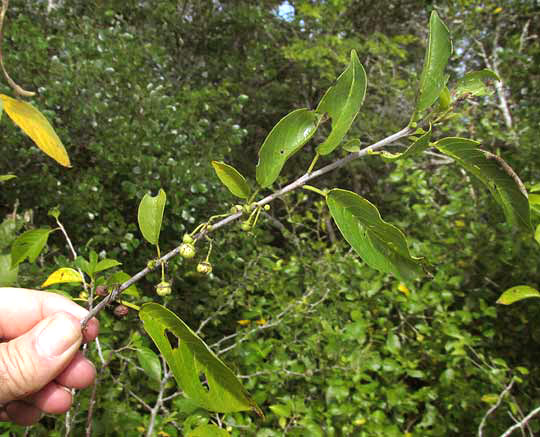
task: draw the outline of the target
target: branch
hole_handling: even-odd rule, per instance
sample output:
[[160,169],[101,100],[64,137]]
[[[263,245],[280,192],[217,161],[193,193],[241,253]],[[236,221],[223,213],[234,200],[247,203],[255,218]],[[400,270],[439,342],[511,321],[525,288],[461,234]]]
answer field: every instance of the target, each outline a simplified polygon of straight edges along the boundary
[[[344,157],[315,171],[306,173],[296,180],[270,195],[255,203],[259,208],[284,195],[301,187],[310,181],[332,171],[342,167],[352,161],[362,157],[368,154],[372,151],[379,149],[413,133],[414,129],[407,127],[357,152],[351,153]],[[167,263],[170,259],[179,254],[180,245],[157,260],[151,268],[147,266],[121,285],[117,287],[89,312],[85,318],[81,320],[82,329],[85,329],[88,322],[100,312],[109,302],[113,301],[126,289],[144,277],[149,273],[162,265]],[[207,234],[227,225],[242,217],[242,212],[237,212],[211,225],[211,231],[207,228],[201,232],[194,236],[194,240],[199,240]]]
[[513,386],[515,382],[513,379],[504,389],[499,396],[496,403],[488,410],[482,419],[478,429],[478,437],[483,437],[483,429],[486,423],[487,419],[500,405],[504,397],[506,396]]
[[527,426],[529,421],[535,416],[540,413],[540,407],[537,407],[537,408],[533,410],[525,417],[522,420],[506,430],[503,434],[500,435],[500,437],[509,437],[513,431],[514,431],[519,428],[523,429],[523,427]]

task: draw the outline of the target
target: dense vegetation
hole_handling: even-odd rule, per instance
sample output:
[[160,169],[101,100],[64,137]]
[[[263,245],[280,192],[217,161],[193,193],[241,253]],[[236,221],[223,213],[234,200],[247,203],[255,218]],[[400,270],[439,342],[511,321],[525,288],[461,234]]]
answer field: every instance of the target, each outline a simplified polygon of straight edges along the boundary
[[[55,223],[47,212],[59,205],[60,218],[81,257],[117,258],[123,271],[133,275],[156,255],[137,228],[137,206],[145,193],[164,188],[169,198],[160,239],[163,251],[179,245],[183,234],[212,215],[228,211],[235,201],[215,176],[210,160],[226,160],[254,181],[258,150],[274,123],[294,108],[314,107],[347,63],[354,48],[367,71],[369,83],[364,106],[349,135],[367,145],[406,126],[414,108],[415,90],[423,60],[429,15],[435,8],[453,33],[452,81],[464,72],[490,67],[502,78],[493,94],[464,103],[461,112],[436,135],[457,135],[481,140],[483,148],[506,159],[529,188],[540,181],[540,170],[536,153],[540,112],[540,7],[536,1],[462,1],[450,2],[337,0],[327,1],[89,1],[66,0],[49,10],[44,2],[12,0],[4,30],[4,59],[11,75],[26,88],[39,91],[33,102],[50,119],[69,152],[73,169],[58,167],[4,119],[0,172],[18,175],[1,185],[0,282],[9,283],[9,245],[22,231]],[[176,258],[168,262],[166,275],[173,284],[173,294],[163,299],[154,294],[159,274],[149,274],[125,300],[138,305],[158,299],[182,317],[234,370],[264,412],[263,420],[250,412],[218,415],[203,411],[182,395],[170,379],[163,380],[144,351],[155,350],[134,311],[120,319],[110,311],[101,312],[100,350],[87,349],[98,369],[97,389],[78,393],[73,410],[65,417],[48,417],[30,430],[3,424],[0,431],[39,435],[84,435],[91,396],[97,402],[92,413],[94,435],[143,435],[152,417],[155,435],[182,436],[202,423],[218,423],[235,436],[457,436],[477,434],[481,421],[507,385],[513,386],[498,408],[485,420],[484,435],[499,435],[540,405],[538,383],[540,338],[536,324],[539,303],[534,299],[503,308],[495,303],[502,291],[516,284],[539,285],[538,242],[508,225],[486,189],[440,156],[427,155],[390,163],[369,155],[319,180],[316,186],[352,189],[377,205],[384,219],[406,231],[411,251],[429,261],[428,273],[411,288],[367,266],[344,244],[321,196],[299,190],[277,201],[249,234],[233,224],[213,235],[212,275],[196,274],[195,263]],[[71,264],[65,239],[57,232],[37,262],[20,264],[17,285],[32,288],[39,286],[51,271]],[[287,163],[277,184],[284,184],[310,165],[310,153],[299,153]],[[540,425],[531,421],[524,435],[540,433]],[[66,284],[62,289],[77,298],[81,289]],[[313,145],[322,142],[325,131],[316,134]],[[4,83],[0,92],[12,93]]]

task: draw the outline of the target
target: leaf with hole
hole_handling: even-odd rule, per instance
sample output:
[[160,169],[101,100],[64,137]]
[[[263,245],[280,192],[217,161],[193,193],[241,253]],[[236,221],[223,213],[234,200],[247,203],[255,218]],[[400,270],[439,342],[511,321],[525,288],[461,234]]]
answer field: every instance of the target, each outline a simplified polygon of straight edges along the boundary
[[258,415],[263,415],[256,404],[249,396],[235,375],[183,321],[168,309],[156,303],[149,303],[144,305],[139,313],[140,318],[146,331],[150,336],[167,362],[172,371],[179,386],[189,398],[202,407],[210,411],[226,413],[253,409]]
[[510,166],[500,157],[489,152],[477,148],[478,142],[467,139],[455,137],[449,137],[437,141],[434,145],[439,151],[452,158],[467,171],[471,173],[486,186],[502,209],[507,220],[511,225],[527,232],[532,232],[529,203],[526,191],[520,179]]
[[223,162],[212,161],[212,165],[219,179],[229,190],[233,195],[246,200],[250,194],[250,189],[244,177],[233,167]]
[[48,278],[41,284],[41,288],[47,287],[51,285],[62,283],[80,283],[84,281],[81,275],[77,270],[70,268],[60,268],[48,276]]
[[316,131],[323,116],[308,109],[304,108],[293,111],[280,120],[273,128],[264,141],[259,152],[259,159],[256,170],[256,177],[257,181],[261,187],[266,188],[273,184],[279,175],[286,161],[306,144]]
[[392,153],[384,151],[380,153],[382,158],[389,161],[395,161],[399,159],[403,159],[411,157],[422,153],[430,147],[431,131],[431,124],[429,130],[422,135],[418,138],[402,153]]
[[509,305],[527,298],[540,298],[540,293],[535,289],[529,286],[522,285],[516,286],[509,289],[504,292],[503,293],[496,302],[496,303],[505,305]]
[[144,370],[147,376],[151,379],[157,382],[161,382],[161,374],[162,372],[160,360],[157,354],[150,349],[145,347],[140,347],[142,348],[137,349],[137,356],[139,363]]
[[138,212],[138,221],[139,227],[144,238],[150,243],[156,245],[158,244],[159,237],[166,200],[166,195],[164,190],[160,188],[158,195],[154,196],[147,194],[145,194],[139,205]]
[[325,155],[330,153],[339,145],[350,128],[362,105],[365,97],[367,85],[367,78],[365,70],[358,58],[356,51],[352,49],[349,64],[345,71],[339,76],[335,84],[329,88],[321,100],[316,110],[317,112],[322,114],[326,113],[332,119],[332,129],[328,137],[323,143],[318,146],[317,151],[320,155]]
[[52,229],[45,228],[41,229],[36,229],[27,231],[17,237],[12,246],[11,251],[11,264],[14,268],[16,266],[28,258],[30,262],[34,262],[37,258],[45,246],[47,242],[49,234],[54,231]]
[[452,52],[452,45],[448,29],[435,11],[431,13],[429,28],[429,39],[425,57],[423,69],[421,74],[417,97],[415,113],[418,114],[426,110],[436,101],[446,85],[449,77],[444,72],[450,56]]
[[0,94],[0,99],[2,102],[4,110],[16,125],[20,127],[25,134],[29,136],[40,149],[46,154],[65,167],[71,166],[67,151],[51,125],[41,112],[39,111],[29,103]]
[[224,429],[220,428],[216,425],[212,424],[203,424],[194,429],[187,434],[187,437],[228,437],[231,435]]
[[423,273],[419,262],[420,258],[415,258],[410,255],[405,236],[398,228],[384,221],[376,207],[366,199],[353,192],[340,189],[332,189],[327,196],[327,202],[330,212],[340,231],[346,240],[351,246],[368,265],[380,271],[393,274],[403,282],[411,281]]
[[488,69],[484,69],[482,70],[468,73],[457,81],[455,89],[453,93],[456,99],[465,98],[471,96],[483,96],[492,94],[492,90],[487,86],[485,82],[491,80],[499,81],[500,79],[496,73]]

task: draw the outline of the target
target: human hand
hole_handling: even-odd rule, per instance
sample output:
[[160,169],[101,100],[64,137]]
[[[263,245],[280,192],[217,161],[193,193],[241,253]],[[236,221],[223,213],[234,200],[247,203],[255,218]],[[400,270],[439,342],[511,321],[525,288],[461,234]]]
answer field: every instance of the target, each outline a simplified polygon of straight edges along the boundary
[[65,412],[70,408],[72,401],[71,388],[86,388],[94,381],[95,369],[92,363],[83,356],[79,349],[81,343],[94,340],[98,334],[99,326],[97,319],[93,319],[89,322],[85,331],[81,332],[80,320],[84,318],[88,311],[61,295],[41,291],[13,288],[0,288],[0,421],[10,421],[22,425],[29,425],[38,422],[43,412],[57,414]]

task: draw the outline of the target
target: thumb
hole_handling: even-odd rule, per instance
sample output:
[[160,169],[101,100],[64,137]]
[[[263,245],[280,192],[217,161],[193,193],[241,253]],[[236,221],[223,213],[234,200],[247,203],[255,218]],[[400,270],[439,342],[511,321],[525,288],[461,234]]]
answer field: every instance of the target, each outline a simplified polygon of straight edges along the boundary
[[0,404],[25,397],[39,390],[61,373],[74,357],[83,339],[79,321],[73,315],[63,312],[59,312],[43,320],[23,335],[5,343],[0,343]]

